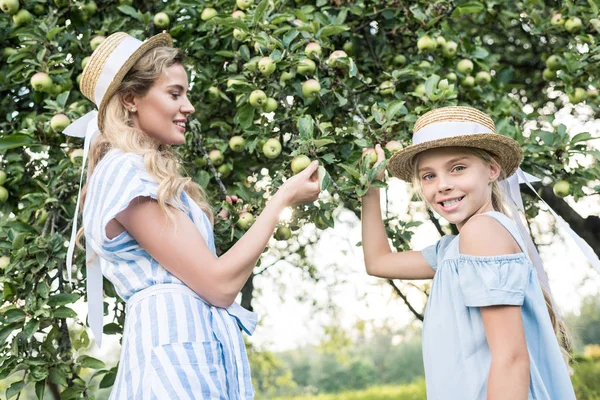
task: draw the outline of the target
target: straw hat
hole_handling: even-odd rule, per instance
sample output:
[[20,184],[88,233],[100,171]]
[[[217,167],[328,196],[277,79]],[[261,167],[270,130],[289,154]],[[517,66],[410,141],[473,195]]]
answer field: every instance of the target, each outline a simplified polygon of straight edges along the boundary
[[472,107],[460,106],[453,106],[435,109],[426,113],[416,121],[413,131],[413,144],[395,153],[391,158],[388,165],[388,169],[393,176],[406,181],[411,181],[413,177],[413,160],[416,155],[426,150],[435,148],[456,146],[461,147],[472,147],[486,150],[495,156],[507,177],[513,174],[518,168],[523,156],[519,143],[513,139],[497,133],[492,119],[486,114]]
[[131,68],[147,51],[157,47],[174,47],[170,34],[164,33],[156,35],[142,42],[123,32],[117,32],[107,37],[94,51],[82,74],[80,85],[80,90],[84,96],[98,106],[98,127],[102,130],[102,122],[106,104],[117,89],[124,77]]

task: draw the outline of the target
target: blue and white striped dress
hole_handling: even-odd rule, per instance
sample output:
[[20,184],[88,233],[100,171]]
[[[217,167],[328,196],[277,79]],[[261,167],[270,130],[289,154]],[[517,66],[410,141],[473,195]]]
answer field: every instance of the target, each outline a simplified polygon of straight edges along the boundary
[[[256,324],[256,316],[235,303],[227,309],[215,307],[206,302],[152,258],[127,231],[112,239],[107,238],[105,229],[108,223],[136,197],[147,196],[156,199],[158,184],[146,170],[141,156],[115,149],[107,153],[98,164],[89,180],[88,189],[83,215],[86,243],[98,256],[103,275],[112,282],[119,296],[127,302],[126,316],[118,374],[109,399],[252,399],[254,395],[248,360],[240,328],[251,334]],[[184,192],[181,198],[185,211],[201,233],[210,249],[215,252],[212,227],[207,217],[196,203]]]

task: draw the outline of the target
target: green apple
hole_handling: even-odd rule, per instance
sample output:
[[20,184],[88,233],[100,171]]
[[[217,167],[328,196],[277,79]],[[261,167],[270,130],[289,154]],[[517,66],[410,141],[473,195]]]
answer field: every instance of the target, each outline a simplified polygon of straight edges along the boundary
[[398,66],[401,66],[405,64],[407,60],[405,56],[401,54],[397,54],[399,55],[394,56],[393,61],[394,64]]
[[430,62],[426,60],[424,60],[420,62],[418,66],[419,66],[420,69],[428,69],[432,66]]
[[0,270],[4,270],[10,263],[10,257],[6,256],[2,256],[1,258],[0,256]]
[[273,98],[269,97],[268,97],[263,107],[262,108],[263,112],[268,113],[272,112],[276,110],[278,106],[277,100]]
[[55,5],[60,8],[61,8],[65,7],[69,5],[69,0],[54,0]]
[[308,80],[302,84],[302,92],[304,97],[307,98],[314,98],[318,96],[321,89],[321,85],[320,84],[317,80],[313,79]]
[[263,144],[262,150],[266,157],[272,159],[277,157],[281,153],[282,147],[282,146],[279,140],[275,138],[270,138],[272,139],[267,140],[264,145]]
[[418,94],[419,95],[424,96],[426,93],[426,91],[424,83],[419,83],[415,88],[414,92]]
[[396,88],[393,81],[383,81],[379,86],[379,91],[382,95],[386,96],[389,95],[393,95],[395,92]]
[[34,90],[39,91],[48,91],[52,88],[53,82],[48,74],[42,72],[38,72],[31,77],[30,83]]
[[33,13],[38,16],[44,15],[46,11],[43,5],[38,3],[33,6]]
[[213,150],[209,152],[209,157],[214,166],[219,166],[223,164],[224,162],[224,157],[221,151],[217,149]]
[[7,59],[18,52],[15,48],[8,47],[4,47],[2,51],[2,56]]
[[241,136],[234,136],[230,138],[229,142],[229,146],[232,151],[238,153],[243,152],[245,148],[245,143],[246,143],[245,139]]
[[556,13],[558,14],[554,14],[551,19],[551,24],[556,26],[559,25],[564,25],[565,21],[561,13]]
[[0,186],[0,203],[4,203],[8,198],[9,196],[8,192],[6,188],[2,186]]
[[249,229],[252,224],[253,224],[255,219],[253,215],[249,211],[248,213],[247,211],[240,214],[237,223],[236,223],[238,227],[244,230],[245,230]]
[[245,14],[244,12],[240,10],[235,10],[231,15],[232,18],[236,19],[240,19],[240,20],[245,18]]
[[323,218],[318,214],[314,217],[314,218],[313,222],[318,229],[323,230],[330,228],[329,227]]
[[244,10],[250,7],[254,4],[254,0],[236,0],[236,4],[239,9]]
[[156,13],[153,19],[154,25],[158,28],[163,29],[168,27],[170,23],[170,18],[167,14],[163,12]]
[[568,97],[571,104],[577,104],[585,100],[586,96],[586,90],[580,87],[577,87],[573,92],[568,94]]
[[545,68],[543,71],[543,79],[549,81],[556,78],[557,76],[557,75],[556,71],[554,71],[548,68]]
[[442,46],[442,47],[446,45],[447,41],[446,40],[443,36],[439,36],[435,38],[437,46]]
[[20,7],[19,0],[1,0],[0,3],[0,8],[3,12],[11,15],[16,14]]
[[276,69],[276,65],[270,57],[264,57],[259,60],[258,64],[258,68],[262,75],[267,76],[271,75],[275,70]]
[[76,163],[78,158],[82,159],[83,158],[84,150],[82,149],[74,149],[74,150],[70,152],[69,156],[72,163]]
[[255,90],[250,94],[249,99],[249,103],[253,106],[258,108],[263,106],[267,100],[267,97],[263,90]]
[[437,45],[436,41],[432,39],[429,35],[423,35],[418,39],[417,43],[417,47],[419,51],[424,52],[430,52],[434,50],[437,46]]
[[402,144],[398,141],[394,140],[392,140],[388,142],[387,143],[385,146],[391,153],[394,153],[402,149],[403,148]]
[[559,56],[553,54],[546,59],[546,67],[552,71],[557,71],[557,70],[561,69],[564,63],[563,59]]
[[486,71],[480,71],[476,74],[475,78],[475,82],[479,85],[481,86],[486,85],[491,82],[491,74]]
[[26,25],[33,20],[33,15],[28,11],[24,9],[20,9],[17,13],[12,16],[13,22],[18,26],[22,26]]
[[452,58],[456,55],[457,51],[458,45],[455,41],[449,41],[443,46],[442,50],[442,54],[447,58]]
[[596,29],[596,30],[600,30],[600,19],[596,18],[593,18],[589,20],[590,25]]
[[353,41],[349,40],[344,43],[342,48],[347,54],[352,55],[354,54],[355,47]]
[[368,150],[364,152],[362,156],[362,160],[366,167],[369,168],[373,167],[373,166],[376,162],[378,158],[378,156],[374,148],[369,148]]
[[211,7],[206,7],[208,8],[204,8],[201,14],[201,20],[206,21],[207,21],[213,18],[217,15],[217,10]]
[[82,9],[87,16],[92,16],[96,14],[98,9],[97,4],[93,1],[89,1],[91,2],[85,3],[82,7]]
[[301,74],[306,76],[307,75],[312,75],[316,68],[316,64],[311,60],[307,58],[301,60],[298,64],[297,71]]
[[310,158],[308,156],[304,155],[299,155],[295,157],[294,157],[291,162],[291,168],[294,175],[304,170],[311,162]]
[[2,170],[0,170],[0,185],[4,185],[7,179],[7,174]]
[[52,117],[50,121],[50,125],[53,131],[58,132],[62,132],[66,127],[70,125],[70,119],[64,114],[57,114]]
[[100,36],[96,36],[91,39],[90,44],[91,49],[94,50],[107,38],[104,36],[98,35]]
[[201,168],[207,165],[207,162],[205,157],[201,156],[202,157],[197,157],[193,160],[193,164],[197,167]]
[[448,79],[441,79],[438,83],[437,87],[438,87],[439,90],[445,90],[449,88],[449,83]]
[[457,66],[457,70],[462,74],[468,75],[469,74],[473,71],[474,65],[472,61],[468,59],[463,59],[458,62]]
[[591,88],[586,91],[586,98],[593,99],[597,99],[599,95],[599,93],[597,89],[595,88]]
[[333,52],[329,56],[328,60],[328,64],[334,68],[345,68],[346,64],[345,59],[349,58],[346,52],[342,50],[337,50]]
[[223,164],[217,168],[218,173],[223,177],[227,177],[231,174],[232,170],[230,166],[227,164]]
[[242,41],[247,37],[247,33],[244,31],[237,28],[236,27],[233,31],[233,36],[236,40],[241,41]]
[[287,240],[291,238],[291,232],[290,228],[283,226],[279,227],[278,227],[276,231],[274,236],[277,240],[282,241]]
[[447,78],[449,82],[456,82],[458,78],[456,74],[453,72],[451,72],[446,75],[446,80]]
[[562,198],[567,196],[569,195],[571,190],[571,186],[569,182],[565,180],[560,180],[555,183],[553,187],[553,191],[555,195]]
[[475,86],[475,78],[472,76],[468,75],[461,80],[461,86],[468,87],[466,88],[471,88]]
[[308,43],[305,49],[305,55],[310,58],[315,59],[319,58],[322,54],[322,49],[320,45],[318,43],[314,42],[309,42],[311,43]]
[[294,74],[290,72],[286,71],[283,71],[280,77],[280,82],[284,83],[289,81],[293,79],[294,78]]
[[566,20],[566,21],[564,25],[566,30],[569,32],[574,33],[572,32],[577,32],[581,29],[582,25],[582,22],[580,18],[576,17],[571,17]]
[[81,65],[82,69],[86,69],[85,68],[89,61],[91,57],[89,56],[86,57],[82,60]]

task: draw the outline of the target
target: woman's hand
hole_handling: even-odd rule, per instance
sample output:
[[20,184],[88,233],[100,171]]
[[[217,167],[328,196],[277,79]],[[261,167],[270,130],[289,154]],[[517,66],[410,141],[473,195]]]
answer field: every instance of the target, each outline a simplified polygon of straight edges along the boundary
[[313,161],[302,171],[287,180],[276,194],[284,196],[286,206],[293,206],[312,202],[318,199],[320,191],[320,187],[317,170],[318,168],[318,161]]

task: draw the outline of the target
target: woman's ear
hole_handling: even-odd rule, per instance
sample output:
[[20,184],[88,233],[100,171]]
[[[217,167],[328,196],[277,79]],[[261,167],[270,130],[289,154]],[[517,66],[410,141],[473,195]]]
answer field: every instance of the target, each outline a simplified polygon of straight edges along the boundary
[[137,100],[133,94],[123,94],[125,95],[121,95],[121,102],[125,109],[129,111],[130,112],[135,112],[137,109],[136,100]]

